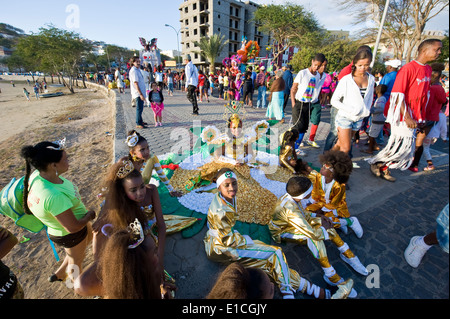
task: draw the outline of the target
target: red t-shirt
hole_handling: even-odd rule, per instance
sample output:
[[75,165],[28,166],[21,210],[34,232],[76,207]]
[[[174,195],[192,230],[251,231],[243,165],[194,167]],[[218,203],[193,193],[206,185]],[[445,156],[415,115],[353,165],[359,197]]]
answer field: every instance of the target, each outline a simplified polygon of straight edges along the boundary
[[199,75],[198,82],[198,86],[204,86],[206,77],[204,76],[206,75],[200,74]]
[[352,71],[353,62],[350,63],[350,64],[343,68],[340,72],[338,76],[338,81],[339,81],[346,75],[350,74]]
[[[394,93],[403,93],[406,106],[411,110],[413,119],[418,122],[424,122],[426,119],[426,110],[429,96],[429,92],[432,70],[430,66],[421,64],[414,60],[406,64],[399,70],[393,87],[391,93],[391,99]],[[389,103],[386,103],[386,110],[389,107]]]
[[441,109],[443,104],[445,103],[447,99],[445,91],[441,85],[431,85],[430,88],[430,98],[426,111],[426,120],[431,121],[439,121],[439,113]]

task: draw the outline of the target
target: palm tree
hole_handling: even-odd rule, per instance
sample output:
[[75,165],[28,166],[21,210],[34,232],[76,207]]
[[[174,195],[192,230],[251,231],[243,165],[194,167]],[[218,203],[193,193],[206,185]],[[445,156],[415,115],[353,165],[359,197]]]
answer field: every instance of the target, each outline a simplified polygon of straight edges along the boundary
[[198,43],[196,40],[195,44],[200,48],[201,52],[196,52],[203,56],[210,63],[209,68],[210,68],[210,72],[214,73],[215,67],[215,61],[227,44],[228,44],[229,40],[225,40],[225,36],[221,34],[214,34],[210,37],[202,37]]

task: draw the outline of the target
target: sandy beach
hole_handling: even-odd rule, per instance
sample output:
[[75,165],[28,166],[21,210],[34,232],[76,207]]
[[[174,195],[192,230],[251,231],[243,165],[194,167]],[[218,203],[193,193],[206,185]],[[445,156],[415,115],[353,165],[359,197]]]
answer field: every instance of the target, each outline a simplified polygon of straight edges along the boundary
[[[97,90],[76,88],[73,95],[64,87],[48,87],[49,92],[64,92],[63,96],[35,99],[32,86],[28,86],[27,82],[15,81],[15,88],[6,80],[0,81],[0,163],[0,190],[14,177],[19,178],[25,174],[25,161],[20,156],[20,149],[26,145],[33,145],[43,140],[54,141],[65,137],[70,166],[68,172],[63,175],[78,186],[84,203],[88,209],[99,211],[99,201],[96,197],[100,190],[103,177],[113,158],[114,105],[102,92]],[[29,238],[26,242],[17,244],[2,261],[16,274],[22,286],[27,299],[82,299],[62,282],[49,283],[48,278],[58,267],[65,255],[63,249],[57,248],[61,261],[57,263],[45,232],[34,234],[16,226],[11,219],[0,214],[0,224],[14,234],[19,241]],[[89,246],[85,266],[91,262],[91,250]],[[23,92],[24,87],[30,92],[30,102],[28,102]]]

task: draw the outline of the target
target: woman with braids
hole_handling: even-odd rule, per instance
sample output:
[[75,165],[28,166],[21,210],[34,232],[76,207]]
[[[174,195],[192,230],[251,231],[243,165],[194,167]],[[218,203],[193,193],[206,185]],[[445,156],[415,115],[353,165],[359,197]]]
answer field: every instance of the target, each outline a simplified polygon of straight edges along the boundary
[[[95,218],[95,211],[88,211],[82,202],[77,187],[60,175],[68,171],[69,167],[68,157],[64,147],[65,139],[57,142],[41,142],[33,146],[22,147],[21,154],[26,161],[26,174],[24,180],[24,211],[37,217],[46,226],[50,239],[56,244],[64,248],[66,255],[63,262],[55,273],[50,276],[49,281],[51,282],[64,280],[67,276],[66,270],[70,269],[74,264],[81,273],[86,247],[91,238],[91,228],[90,221]],[[32,174],[31,170],[32,166],[37,169]]]

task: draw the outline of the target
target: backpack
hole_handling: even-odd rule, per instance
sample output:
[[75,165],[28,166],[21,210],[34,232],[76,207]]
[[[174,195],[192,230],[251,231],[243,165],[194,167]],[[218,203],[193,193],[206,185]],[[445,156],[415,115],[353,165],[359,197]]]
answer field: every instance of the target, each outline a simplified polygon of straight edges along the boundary
[[[24,213],[23,202],[24,176],[18,180],[14,177],[0,192],[0,214],[7,216],[14,220],[16,225],[34,233],[38,233],[43,229],[47,232],[47,228],[38,218],[33,215]],[[60,260],[55,247],[53,243],[50,239],[48,233],[46,233],[55,257],[58,262]]]
[[0,192],[0,213],[4,215],[9,217],[14,220],[16,225],[34,233],[38,233],[46,227],[38,218],[33,215],[25,214],[23,207],[23,194],[24,184],[23,186],[24,177],[23,177],[19,179],[13,178]]

